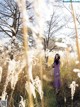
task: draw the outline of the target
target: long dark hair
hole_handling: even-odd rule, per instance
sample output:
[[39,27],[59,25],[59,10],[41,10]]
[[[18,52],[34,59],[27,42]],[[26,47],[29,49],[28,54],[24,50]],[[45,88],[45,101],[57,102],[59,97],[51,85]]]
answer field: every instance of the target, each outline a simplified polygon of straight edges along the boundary
[[[58,65],[60,62],[60,55],[58,54],[56,54],[54,59],[54,63],[56,63]],[[58,56],[57,58],[55,57]]]
[[10,55],[10,56],[11,61],[12,60],[14,59],[13,54]]

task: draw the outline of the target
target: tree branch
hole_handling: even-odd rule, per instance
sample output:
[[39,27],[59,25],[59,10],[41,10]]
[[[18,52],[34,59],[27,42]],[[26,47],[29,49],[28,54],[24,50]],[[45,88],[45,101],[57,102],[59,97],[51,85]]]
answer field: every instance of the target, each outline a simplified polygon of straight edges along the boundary
[[6,33],[9,37],[13,37],[11,35],[6,32],[6,30],[4,30],[0,25],[0,27],[4,33]]

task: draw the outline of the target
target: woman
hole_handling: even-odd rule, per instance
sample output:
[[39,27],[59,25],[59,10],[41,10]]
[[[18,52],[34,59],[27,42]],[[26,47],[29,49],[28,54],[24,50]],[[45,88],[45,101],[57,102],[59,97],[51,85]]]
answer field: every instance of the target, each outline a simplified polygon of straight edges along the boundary
[[54,60],[53,66],[54,70],[54,84],[56,91],[57,94],[61,86],[60,75],[60,55],[58,54],[56,54]]

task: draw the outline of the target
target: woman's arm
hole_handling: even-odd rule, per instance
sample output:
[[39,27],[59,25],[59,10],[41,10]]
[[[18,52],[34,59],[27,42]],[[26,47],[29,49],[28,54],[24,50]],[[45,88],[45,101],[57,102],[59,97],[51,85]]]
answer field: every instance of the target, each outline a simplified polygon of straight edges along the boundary
[[55,67],[53,62],[52,67],[53,69]]

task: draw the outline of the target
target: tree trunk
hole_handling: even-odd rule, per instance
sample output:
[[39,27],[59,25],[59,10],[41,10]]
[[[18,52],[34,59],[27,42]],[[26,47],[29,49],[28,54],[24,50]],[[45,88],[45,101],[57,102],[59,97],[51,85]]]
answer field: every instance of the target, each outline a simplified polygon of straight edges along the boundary
[[73,18],[74,24],[76,36],[76,44],[78,57],[78,58],[80,62],[80,53],[79,44],[79,40],[77,27],[76,18],[74,11],[74,9],[72,3],[71,1],[71,3],[72,14]]
[[[47,44],[45,38],[44,40],[44,50],[46,54]],[[45,53],[45,59],[46,67],[48,67],[48,63],[47,65],[48,61],[48,55],[47,57]]]

